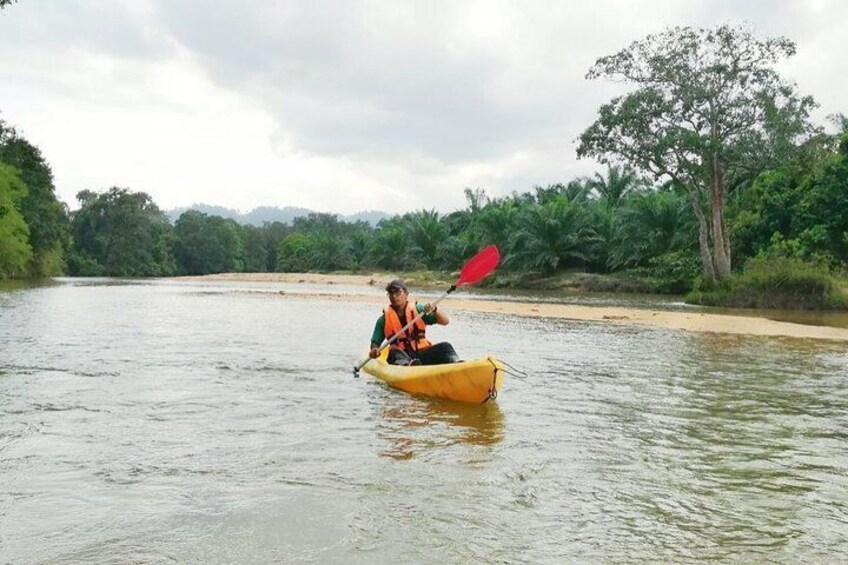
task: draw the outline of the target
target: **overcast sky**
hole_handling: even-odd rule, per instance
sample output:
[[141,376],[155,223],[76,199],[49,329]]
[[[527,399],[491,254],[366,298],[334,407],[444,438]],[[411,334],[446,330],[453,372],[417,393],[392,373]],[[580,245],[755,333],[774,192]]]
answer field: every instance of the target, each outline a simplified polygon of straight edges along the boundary
[[246,210],[259,206],[298,206],[341,214],[372,209],[395,212],[434,208],[444,213],[465,207],[464,187],[483,188],[491,197],[520,192],[602,170],[594,161],[576,159],[576,138],[593,120],[598,107],[616,93],[619,86],[583,78],[594,61],[668,25],[710,26],[745,22],[761,36],[783,35],[797,42],[798,54],[781,67],[784,75],[821,103],[820,119],[833,112],[848,112],[848,3],[844,0],[597,0],[590,2],[492,1],[374,1],[20,0],[0,13],[0,116],[40,148],[53,169],[58,196],[76,209],[75,193],[118,186],[148,192],[162,209],[202,202]]

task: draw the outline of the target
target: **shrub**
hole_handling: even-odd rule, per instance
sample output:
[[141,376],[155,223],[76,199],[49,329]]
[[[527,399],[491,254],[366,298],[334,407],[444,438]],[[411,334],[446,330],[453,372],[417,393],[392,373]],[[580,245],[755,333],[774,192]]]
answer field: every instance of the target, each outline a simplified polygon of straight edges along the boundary
[[714,285],[697,284],[694,290],[687,297],[687,302],[706,305],[751,308],[819,310],[826,309],[848,309],[848,298],[825,266],[820,263],[812,263],[797,258],[762,255],[747,262],[742,272]]

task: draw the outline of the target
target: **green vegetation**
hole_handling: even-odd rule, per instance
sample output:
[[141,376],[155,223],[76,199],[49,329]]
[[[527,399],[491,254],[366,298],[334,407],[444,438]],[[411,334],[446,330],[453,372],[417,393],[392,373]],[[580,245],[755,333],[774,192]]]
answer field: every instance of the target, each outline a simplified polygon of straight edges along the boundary
[[97,276],[102,275],[128,277],[173,275],[176,270],[172,249],[173,231],[164,215],[145,193],[131,193],[128,189],[113,188],[102,194],[85,191],[80,192],[77,197],[82,206],[72,217],[71,226],[74,243],[69,252],[68,267],[69,274],[83,276]]
[[[30,250],[24,267],[5,274],[0,268],[0,276],[31,277],[35,278],[60,274],[63,270],[63,256],[68,244],[68,223],[66,207],[56,199],[52,171],[38,148],[28,142],[15,130],[0,119],[0,164],[14,168],[24,190],[16,190],[21,196],[14,199],[14,204],[6,212],[20,215],[24,220],[28,234],[26,242]],[[10,242],[21,234],[16,230],[17,235],[9,235],[9,241],[0,231],[0,249],[15,245]]]
[[32,250],[29,243],[29,229],[19,210],[20,203],[27,193],[26,187],[20,179],[16,170],[0,162],[0,280],[21,276],[32,257]]
[[796,258],[780,257],[758,257],[748,261],[741,273],[734,277],[718,283],[708,284],[694,291],[687,296],[687,301],[705,305],[747,308],[791,309],[819,310],[828,309],[848,309],[848,297],[826,267],[814,265]]
[[465,188],[467,207],[444,215],[428,209],[385,218],[376,227],[364,222],[346,222],[331,214],[310,214],[289,224],[267,223],[261,227],[243,226],[230,219],[194,211],[184,212],[172,226],[148,194],[123,188],[78,193],[79,209],[71,212],[55,198],[52,173],[40,150],[0,120],[0,279],[50,276],[61,273],[90,276],[160,276],[230,272],[374,271],[416,273],[417,278],[450,280],[466,260],[487,244],[497,244],[504,258],[491,286],[685,294],[700,304],[769,307],[846,308],[845,275],[848,270],[848,118],[835,118],[836,134],[826,134],[808,122],[813,100],[796,95],[794,85],[784,83],[772,68],[780,58],[793,54],[795,46],[786,39],[758,40],[742,29],[723,27],[712,30],[673,29],[635,43],[617,55],[599,59],[588,76],[620,78],[638,84],[638,89],[601,107],[596,121],[583,133],[578,153],[608,161],[604,173],[491,199],[482,188]]

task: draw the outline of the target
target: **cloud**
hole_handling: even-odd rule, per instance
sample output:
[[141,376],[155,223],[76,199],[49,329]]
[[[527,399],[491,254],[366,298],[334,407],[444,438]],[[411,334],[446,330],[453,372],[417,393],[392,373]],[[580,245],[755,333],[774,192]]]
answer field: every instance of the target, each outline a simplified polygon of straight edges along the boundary
[[544,1],[392,2],[360,1],[322,3],[294,0],[254,3],[220,0],[213,5],[197,0],[99,1],[68,0],[58,4],[33,1],[13,5],[0,15],[0,107],[6,120],[21,127],[53,163],[57,186],[65,197],[83,189],[119,185],[147,191],[164,207],[203,201],[244,209],[261,205],[295,205],[345,213],[368,208],[401,211],[424,207],[448,211],[464,205],[463,187],[482,187],[492,196],[530,189],[534,184],[561,183],[599,168],[593,161],[576,161],[574,142],[602,103],[621,90],[621,85],[585,80],[585,73],[595,60],[668,25],[708,26],[746,20],[765,34],[789,36],[799,44],[799,55],[785,66],[787,74],[831,111],[841,111],[848,73],[841,50],[848,8],[836,0],[789,1],[776,10],[772,2],[602,0],[589,4]]

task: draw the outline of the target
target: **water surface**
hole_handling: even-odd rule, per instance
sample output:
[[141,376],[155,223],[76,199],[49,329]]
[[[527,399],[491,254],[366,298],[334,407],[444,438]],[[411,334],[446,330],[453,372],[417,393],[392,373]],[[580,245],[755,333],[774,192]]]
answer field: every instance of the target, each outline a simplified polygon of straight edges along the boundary
[[[456,312],[450,326],[430,329],[430,338],[451,340],[466,359],[494,353],[528,375],[508,378],[496,404],[473,406],[416,398],[389,389],[366,375],[355,380],[350,369],[368,342],[378,307],[288,294],[285,285],[65,279],[56,285],[0,291],[0,563],[236,563],[412,563],[715,562],[837,563],[848,554],[848,357],[843,343],[693,334],[670,330]],[[339,292],[339,287],[314,287],[316,292]]]

